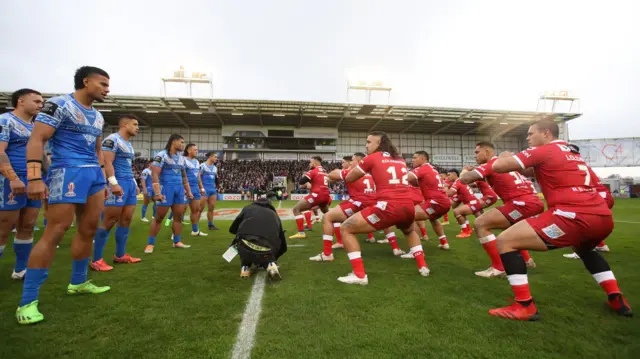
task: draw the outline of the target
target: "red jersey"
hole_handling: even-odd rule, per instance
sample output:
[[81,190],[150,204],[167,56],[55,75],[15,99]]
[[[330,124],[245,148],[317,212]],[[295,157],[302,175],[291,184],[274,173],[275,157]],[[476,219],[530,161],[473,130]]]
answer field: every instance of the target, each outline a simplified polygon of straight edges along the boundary
[[614,200],[608,187],[604,185],[594,171],[589,167],[590,177],[591,177],[592,185],[598,193],[606,202],[609,208],[613,207]]
[[488,162],[477,167],[474,171],[481,176],[481,178],[489,183],[501,199],[505,202],[509,201],[514,198],[522,196],[528,196],[536,194],[532,182],[518,172],[500,173],[495,173],[492,168],[493,164],[499,157],[494,157],[488,161]]
[[415,177],[418,182],[422,195],[426,201],[434,201],[440,204],[449,204],[449,200],[447,195],[444,191],[444,185],[439,173],[430,164],[426,163],[414,169],[410,173],[410,175]]
[[487,182],[483,180],[480,180],[475,182],[476,186],[483,196],[484,197],[497,197],[496,193],[492,188]]
[[534,168],[536,179],[539,183],[543,194],[547,202],[549,209],[557,209],[568,212],[593,214],[598,215],[611,215],[611,212],[592,184],[589,168],[579,153],[573,153],[564,140],[555,140],[548,144],[537,147],[529,148],[513,156],[523,169],[530,167]]
[[[349,183],[345,183],[346,187],[349,197],[355,201],[364,202],[369,202],[375,200],[375,184],[371,175],[366,174],[356,181]],[[340,171],[340,176],[343,181],[350,171],[350,169],[344,169]]]
[[469,203],[473,200],[477,200],[477,199],[471,190],[471,188],[467,185],[461,183],[459,179],[457,179],[453,184],[451,187],[456,193],[461,202],[465,203]]
[[363,173],[370,173],[376,185],[376,195],[378,200],[391,202],[404,201],[411,201],[411,193],[408,187],[408,171],[405,160],[401,157],[397,158],[392,158],[389,153],[384,152],[376,152],[365,157],[357,167]]
[[309,178],[312,186],[311,191],[312,193],[323,194],[329,194],[328,181],[327,174],[322,166],[318,166],[309,171],[304,174],[304,178],[305,177]]

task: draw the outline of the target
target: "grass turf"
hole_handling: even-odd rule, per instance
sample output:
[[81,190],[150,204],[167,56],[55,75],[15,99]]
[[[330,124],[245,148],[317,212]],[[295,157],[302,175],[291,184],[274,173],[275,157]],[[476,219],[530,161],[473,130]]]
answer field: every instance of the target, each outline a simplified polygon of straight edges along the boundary
[[[529,271],[529,281],[542,318],[540,322],[516,322],[492,317],[487,314],[489,308],[507,305],[512,293],[505,279],[479,279],[472,272],[486,268],[490,263],[475,235],[467,239],[455,239],[459,226],[452,224],[445,227],[452,249],[447,252],[439,250],[433,232],[429,229],[431,241],[423,244],[432,275],[427,278],[419,277],[414,261],[394,258],[388,244],[362,244],[363,259],[371,282],[367,287],[344,285],[335,279],[351,270],[346,256],[339,249],[334,263],[312,263],[307,258],[322,251],[321,226],[316,224],[306,240],[290,240],[289,244],[302,243],[305,247],[291,247],[280,263],[284,281],[267,285],[252,358],[603,358],[635,358],[640,350],[640,325],[637,320],[619,317],[604,304],[606,296],[579,261],[562,258],[563,250],[532,254],[539,267]],[[47,281],[40,291],[40,309],[46,317],[44,322],[33,326],[19,326],[13,317],[21,292],[21,283],[9,279],[14,259],[10,241],[0,262],[0,343],[7,358],[109,358],[126,356],[140,358],[229,358],[253,281],[240,279],[238,259],[229,264],[221,258],[232,238],[227,231],[231,221],[215,221],[222,230],[209,233],[209,237],[189,237],[190,225],[184,225],[184,242],[194,246],[186,250],[171,249],[170,230],[164,226],[158,237],[153,255],[143,254],[149,224],[140,221],[138,211],[131,232],[127,252],[143,258],[142,264],[118,265],[113,271],[88,275],[96,284],[113,286],[111,291],[101,295],[69,296],[65,295],[71,269],[69,248],[74,229],[70,230],[58,251]],[[640,305],[640,283],[636,280],[640,269],[640,248],[633,233],[640,230],[640,222],[635,218],[640,202],[633,200],[618,200],[614,209],[615,230],[607,242],[613,251],[605,255],[631,305]],[[218,201],[218,208],[241,208],[246,202]],[[113,233],[104,252],[109,264],[115,249]],[[289,234],[295,233],[295,221],[284,221]],[[406,242],[398,230],[400,247],[407,250]],[[282,202],[282,208],[292,207],[295,202]]]

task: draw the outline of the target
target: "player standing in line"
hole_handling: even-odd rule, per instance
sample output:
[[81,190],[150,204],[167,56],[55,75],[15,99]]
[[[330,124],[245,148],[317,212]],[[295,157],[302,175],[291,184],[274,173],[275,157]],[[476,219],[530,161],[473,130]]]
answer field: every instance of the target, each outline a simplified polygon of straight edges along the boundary
[[186,172],[189,185],[192,190],[193,197],[189,204],[191,213],[190,217],[192,229],[191,236],[207,236],[207,234],[200,231],[198,223],[202,212],[201,203],[201,198],[206,192],[201,181],[200,168],[200,164],[197,158],[198,150],[196,144],[191,143],[186,146],[184,153],[186,160]]
[[115,232],[116,252],[113,259],[114,263],[138,263],[142,259],[133,257],[126,253],[126,244],[128,240],[131,222],[137,203],[137,185],[134,178],[132,167],[132,162],[135,157],[135,152],[130,142],[131,138],[137,135],[139,129],[137,116],[130,114],[121,115],[118,121],[119,131],[106,137],[102,143],[102,154],[104,162],[104,169],[109,187],[109,196],[105,201],[102,222],[94,238],[93,255],[93,260],[90,266],[93,271],[109,271],[114,269],[103,260],[104,248],[113,227],[117,224]]
[[348,173],[345,179],[345,183],[353,183],[369,172],[372,176],[376,185],[376,204],[365,208],[348,219],[342,224],[341,229],[342,238],[350,261],[353,268],[353,272],[337,279],[348,284],[357,284],[364,285],[368,284],[368,277],[365,271],[358,241],[355,235],[359,233],[367,233],[396,225],[405,234],[421,275],[428,276],[430,272],[425,261],[420,238],[413,228],[415,211],[408,186],[408,173],[406,162],[401,156],[385,132],[375,131],[368,134],[366,146],[368,156],[364,158],[356,168]]
[[[289,237],[291,239],[306,239],[306,235],[304,231],[304,223],[305,217],[301,212],[309,210],[313,207],[318,206],[323,213],[327,213],[330,205],[332,201],[328,187],[328,179],[327,174],[321,164],[322,158],[318,156],[313,156],[310,161],[310,171],[306,172],[300,179],[299,184],[304,185],[310,182],[312,187],[311,193],[298,202],[293,209],[293,213],[295,217],[298,229],[298,233]],[[309,211],[309,220],[312,214]]]
[[26,193],[27,175],[26,146],[33,129],[33,120],[42,107],[44,101],[40,93],[31,89],[20,89],[12,94],[11,100],[14,110],[0,115],[0,171],[2,175],[0,180],[0,257],[1,257],[13,227],[17,227],[13,243],[16,261],[11,278],[17,280],[22,280],[25,276],[28,258],[32,248],[34,227],[42,202],[27,199]]
[[514,320],[537,320],[539,316],[529,288],[526,265],[519,251],[523,249],[545,251],[556,248],[573,247],[592,276],[605,291],[608,297],[608,305],[620,315],[631,316],[632,310],[621,293],[614,275],[604,257],[592,249],[611,233],[614,225],[611,212],[604,201],[592,186],[589,169],[581,156],[564,141],[558,139],[559,129],[557,123],[551,120],[540,120],[529,127],[527,140],[531,147],[515,155],[504,153],[491,165],[495,173],[506,173],[514,171],[525,171],[532,167],[549,209],[536,217],[519,222],[500,233],[497,239],[498,249],[510,284],[514,292],[516,302],[510,306],[489,310],[492,315]]
[[145,169],[141,173],[140,179],[141,179],[142,190],[144,195],[144,200],[142,208],[141,217],[143,222],[150,222],[146,217],[147,208],[150,202],[153,202],[152,209],[152,219],[156,214],[156,203],[152,200],[153,194],[151,172],[151,166],[152,162],[149,161]]
[[[45,104],[36,118],[32,133],[27,146],[27,176],[29,183],[27,189],[30,200],[42,200],[49,193],[48,223],[41,238],[34,247],[29,258],[21,300],[15,315],[20,324],[32,324],[45,319],[38,309],[38,295],[40,287],[47,277],[49,268],[55,255],[55,250],[75,217],[69,214],[76,213],[78,228],[71,245],[71,256],[73,260],[71,280],[67,290],[67,294],[98,294],[110,290],[109,286],[99,287],[87,280],[88,263],[91,253],[93,239],[98,228],[100,216],[103,209],[106,190],[106,182],[102,167],[101,139],[104,120],[101,114],[92,106],[95,101],[102,102],[109,92],[109,76],[104,70],[94,67],[84,66],[77,70],[74,77],[75,93],[51,98]],[[46,141],[51,141],[52,161],[48,174],[48,189],[42,181],[42,158]]]
[[[544,211],[544,204],[536,193],[532,183],[518,172],[514,171],[507,173],[495,173],[492,169],[493,163],[498,159],[495,155],[495,147],[490,142],[480,142],[476,145],[475,154],[478,167],[463,174],[459,180],[464,184],[477,183],[487,181],[503,201],[503,205],[492,209],[478,217],[474,223],[477,236],[492,262],[490,268],[474,273],[478,276],[486,278],[504,276],[505,274],[496,243],[496,237],[491,230],[499,229],[503,230],[522,220],[538,215]],[[526,250],[521,250],[521,254],[528,267],[535,267],[535,263]]]
[[217,196],[217,188],[219,184],[219,180],[217,174],[218,169],[216,165],[218,156],[213,151],[206,154],[207,160],[200,165],[201,179],[205,190],[205,194],[202,199],[201,206],[203,210],[207,204],[207,208],[208,230],[219,230],[219,228],[214,225],[214,214]]
[[[472,213],[470,207],[474,203],[479,203],[469,186],[459,182],[459,172],[455,168],[448,171],[449,180],[453,182],[453,183],[448,191],[448,195],[452,197],[455,219],[461,227],[461,232],[455,237],[460,238],[465,238],[470,237],[472,231],[470,227],[469,222],[466,216]],[[475,212],[477,217],[480,213]]]
[[193,196],[187,177],[186,170],[186,158],[181,154],[185,147],[183,137],[177,134],[173,134],[169,138],[164,150],[160,151],[153,159],[152,168],[152,174],[154,201],[159,201],[156,216],[151,223],[148,240],[148,244],[145,248],[145,253],[153,253],[155,245],[156,237],[160,230],[162,222],[170,207],[174,215],[172,228],[173,238],[173,248],[189,248],[192,246],[184,244],[181,240],[182,224],[182,218],[186,208],[187,198],[192,200]]
[[[589,171],[592,185],[598,193],[605,201],[609,209],[612,209],[614,205],[614,199],[611,194],[609,188],[602,183],[600,179],[589,166]],[[595,247],[595,251],[604,252],[609,252],[610,250],[607,244],[606,246],[604,239]],[[574,252],[570,254],[564,254],[563,257],[571,259],[580,259],[577,253]],[[575,145],[571,144],[568,146],[574,147],[576,152],[579,152],[579,148]]]
[[[429,220],[440,242],[438,246],[444,250],[448,250],[449,246],[443,229],[439,219],[441,217],[450,210],[450,202],[448,197],[444,190],[444,185],[437,170],[429,164],[429,156],[427,152],[423,151],[417,151],[413,156],[413,170],[409,172],[408,180],[410,184],[418,185],[421,191],[423,197],[423,201],[415,207],[416,215],[416,221],[424,223],[425,220]],[[407,259],[407,256],[402,257]]]

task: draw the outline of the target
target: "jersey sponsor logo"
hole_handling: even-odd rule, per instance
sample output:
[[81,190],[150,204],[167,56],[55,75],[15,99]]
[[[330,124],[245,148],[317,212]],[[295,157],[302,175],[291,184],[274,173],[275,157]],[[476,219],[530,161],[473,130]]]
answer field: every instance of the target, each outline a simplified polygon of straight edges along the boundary
[[541,230],[548,236],[548,237],[552,239],[556,239],[561,237],[565,235],[565,231],[564,233],[556,224],[552,224],[552,225],[546,227]]
[[380,218],[375,214],[370,214],[372,215],[367,216],[367,220],[372,224],[374,224],[380,222]]
[[431,215],[435,213],[435,210],[433,208],[429,207],[428,209],[427,207],[426,213],[429,215]]
[[379,201],[376,203],[376,207],[382,210],[386,210],[387,204],[387,202],[383,201]]
[[115,142],[113,140],[109,139],[105,139],[102,144],[102,146],[106,148],[113,149],[115,146]]
[[59,106],[56,104],[52,102],[45,102],[40,112],[50,116],[54,116],[55,113]]
[[242,195],[240,194],[223,194],[222,199],[225,200],[242,200]]
[[65,194],[66,197],[75,197],[76,195],[75,191],[74,193],[75,186],[76,185],[72,182],[68,184],[68,192],[66,193]]
[[349,217],[353,215],[353,210],[351,208],[347,208],[345,211],[345,214]]
[[15,197],[13,193],[14,192],[11,192],[8,197],[7,205],[13,205],[17,204],[17,201],[15,201]]
[[509,217],[514,220],[516,220],[522,217],[522,215],[518,210],[514,210],[509,213]]

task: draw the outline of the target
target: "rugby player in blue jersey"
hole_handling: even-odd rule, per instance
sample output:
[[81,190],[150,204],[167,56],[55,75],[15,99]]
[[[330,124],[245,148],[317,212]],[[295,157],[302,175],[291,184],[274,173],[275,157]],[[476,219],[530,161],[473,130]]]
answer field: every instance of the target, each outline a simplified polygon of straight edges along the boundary
[[140,177],[142,190],[144,195],[144,200],[142,208],[141,217],[143,222],[150,222],[146,217],[147,208],[150,202],[153,202],[152,207],[152,218],[156,216],[156,203],[152,200],[153,194],[152,186],[151,169],[151,162],[149,162],[146,167],[141,173]]
[[161,228],[162,221],[170,208],[174,214],[172,229],[173,231],[173,248],[190,248],[190,245],[186,245],[181,241],[182,219],[186,207],[187,199],[193,198],[187,177],[186,170],[186,158],[181,154],[185,147],[183,137],[177,134],[170,135],[170,137],[164,149],[154,156],[152,163],[152,187],[154,195],[153,199],[157,202],[156,218],[151,222],[148,240],[148,244],[145,248],[145,253],[153,253],[155,244],[156,237]]
[[1,257],[13,226],[16,226],[16,234],[13,242],[13,246],[16,257],[16,262],[11,278],[21,281],[25,276],[28,258],[33,244],[33,230],[42,202],[28,200],[26,194],[27,175],[26,146],[33,128],[33,119],[41,109],[44,101],[40,93],[31,89],[21,89],[12,94],[11,99],[14,110],[0,115],[0,171],[2,175],[0,179],[0,257]]
[[191,214],[190,216],[192,229],[191,236],[207,236],[207,234],[200,231],[198,224],[202,211],[200,204],[201,197],[205,194],[205,192],[200,174],[200,164],[197,158],[196,159],[198,151],[196,144],[191,143],[186,146],[184,153],[184,156],[186,160],[186,172],[189,185],[192,190],[193,197],[189,203]]
[[117,263],[138,263],[142,259],[133,257],[126,253],[126,244],[128,239],[131,222],[136,207],[138,188],[133,175],[132,162],[136,154],[129,140],[136,135],[139,129],[137,116],[130,114],[121,115],[118,122],[119,130],[105,138],[102,143],[102,154],[104,162],[104,169],[109,187],[109,197],[105,200],[104,217],[94,239],[93,260],[90,267],[96,271],[109,271],[114,269],[103,260],[103,251],[112,229],[117,222],[118,225],[115,231],[116,251],[113,261]]
[[[101,139],[104,120],[102,116],[93,106],[94,101],[102,102],[109,92],[109,76],[104,70],[94,67],[84,66],[77,70],[74,77],[75,93],[53,97],[46,102],[36,118],[31,136],[27,145],[27,191],[29,199],[41,200],[48,195],[47,225],[41,238],[34,247],[29,258],[20,304],[16,312],[16,318],[20,324],[32,324],[45,319],[38,309],[38,295],[40,287],[48,275],[48,270],[55,256],[55,249],[74,219],[73,212],[77,217],[77,231],[71,243],[72,275],[66,292],[72,295],[85,293],[98,294],[110,290],[109,286],[99,287],[87,280],[88,265],[92,247],[92,241],[98,228],[100,216],[104,206],[106,183],[102,167]],[[51,146],[51,166],[47,173],[47,185],[42,180],[42,159],[44,146],[48,140]]]
[[216,202],[218,181],[216,162],[217,162],[217,154],[214,152],[210,152],[206,154],[207,160],[200,165],[200,169],[202,181],[205,191],[201,201],[201,207],[203,211],[205,207],[208,203],[207,212],[208,226],[209,230],[219,230],[219,228],[215,226],[213,221]]

